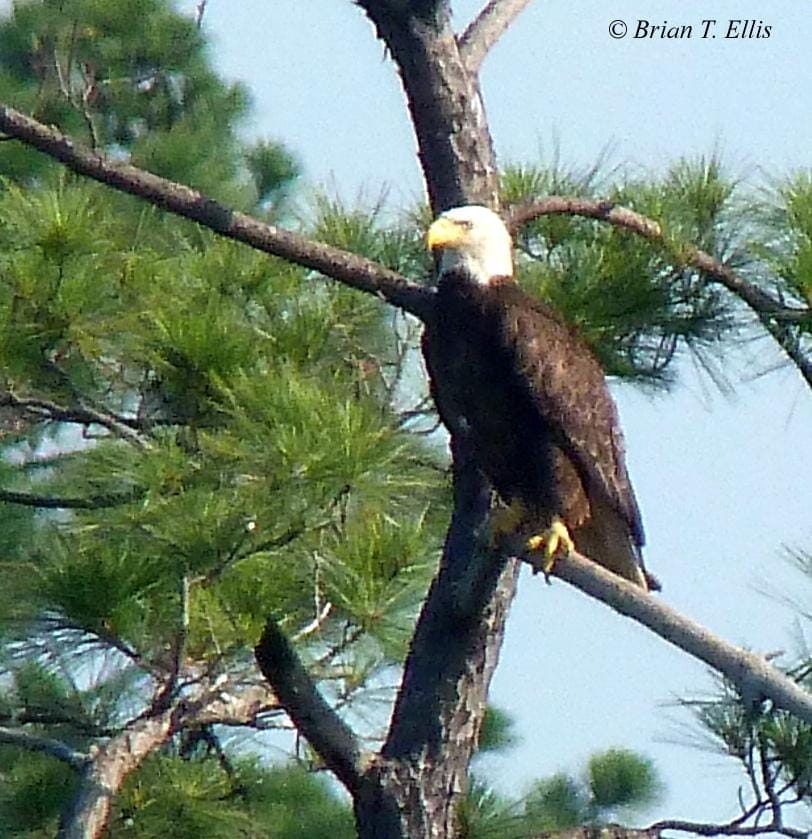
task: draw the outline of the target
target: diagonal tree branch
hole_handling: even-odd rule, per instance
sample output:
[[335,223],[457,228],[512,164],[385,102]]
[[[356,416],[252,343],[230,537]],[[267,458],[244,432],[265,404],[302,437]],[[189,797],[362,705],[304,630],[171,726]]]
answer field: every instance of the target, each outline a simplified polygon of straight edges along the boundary
[[60,741],[31,734],[27,732],[0,726],[0,743],[31,751],[43,753],[65,763],[73,769],[78,770],[84,769],[91,759],[89,755],[76,751]]
[[764,657],[736,646],[720,638],[667,605],[660,600],[608,571],[577,552],[573,552],[570,556],[557,562],[551,573],[605,604],[619,613],[633,619],[681,650],[704,662],[731,681],[746,699],[755,704],[766,699],[812,725],[812,695],[769,663]]
[[279,702],[298,729],[352,795],[358,791],[362,778],[362,753],[356,736],[323,698],[290,642],[273,619],[269,619],[255,650],[255,656],[261,672],[268,682]]
[[191,188],[163,178],[128,164],[111,161],[98,154],[82,149],[55,128],[46,126],[0,103],[0,130],[59,161],[72,171],[147,201],[156,206],[196,222],[223,236],[321,273],[358,290],[372,294],[423,319],[431,308],[433,292],[372,261],[271,225],[231,209]]
[[469,71],[473,74],[478,73],[482,63],[491,49],[531,0],[490,0],[483,8],[458,39],[460,53]]
[[774,816],[769,822],[757,823],[750,825],[741,824],[738,819],[725,823],[719,824],[687,821],[687,820],[668,819],[656,822],[646,829],[653,836],[660,837],[663,831],[671,831],[709,837],[723,836],[752,837],[768,835],[773,836],[781,835],[791,837],[791,839],[809,839],[810,834],[809,830],[803,830],[785,826],[779,818]]
[[[792,325],[811,318],[812,312],[809,308],[791,307],[746,279],[720,260],[692,245],[680,246],[679,253],[671,253],[680,264],[700,270],[742,300],[756,315],[764,327],[798,368],[808,385],[812,388],[812,359],[804,350]],[[670,246],[661,227],[656,221],[612,202],[563,196],[550,196],[544,199],[514,208],[508,213],[508,225],[513,233],[529,222],[544,215],[559,214],[581,216],[596,219],[633,232],[650,241],[665,247]]]

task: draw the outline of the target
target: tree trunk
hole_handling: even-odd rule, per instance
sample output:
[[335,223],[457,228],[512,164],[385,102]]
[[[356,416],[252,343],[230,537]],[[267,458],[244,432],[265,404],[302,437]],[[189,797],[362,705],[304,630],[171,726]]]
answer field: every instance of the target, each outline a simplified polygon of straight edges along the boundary
[[[518,569],[481,550],[477,537],[489,515],[490,488],[460,441],[452,440],[455,506],[438,574],[431,587],[416,628],[386,743],[364,774],[354,796],[357,825],[361,839],[446,839],[455,835],[455,806],[467,790],[468,765],[476,746],[486,707],[488,690],[498,659],[508,610],[515,593]],[[498,207],[498,177],[493,147],[476,75],[468,70],[452,28],[449,2],[442,0],[403,3],[396,0],[358,0],[398,66],[416,137],[432,212],[473,202]]]
[[470,73],[461,55],[451,23],[451,15],[448,1],[401,3],[395,0],[358,0],[358,4],[365,10],[398,67],[418,145],[418,152],[432,209],[436,214],[453,206],[475,203],[496,207],[498,203],[498,177],[492,143],[476,75]]

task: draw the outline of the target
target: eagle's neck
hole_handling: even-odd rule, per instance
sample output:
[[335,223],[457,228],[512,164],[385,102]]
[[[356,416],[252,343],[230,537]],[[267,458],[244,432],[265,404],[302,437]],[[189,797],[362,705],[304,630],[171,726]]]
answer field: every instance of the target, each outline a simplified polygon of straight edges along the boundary
[[509,250],[502,252],[498,249],[481,248],[463,252],[453,249],[446,249],[442,251],[439,266],[439,277],[441,281],[444,275],[466,277],[470,282],[483,286],[510,281],[513,273],[512,256]]

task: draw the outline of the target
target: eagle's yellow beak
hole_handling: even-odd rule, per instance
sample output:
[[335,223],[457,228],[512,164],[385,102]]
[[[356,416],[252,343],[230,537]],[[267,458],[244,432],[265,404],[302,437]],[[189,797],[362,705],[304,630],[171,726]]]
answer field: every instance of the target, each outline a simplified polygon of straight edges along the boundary
[[450,247],[457,247],[464,241],[466,233],[466,228],[462,225],[446,217],[441,216],[432,223],[427,232],[426,240],[428,249],[433,252],[438,249]]

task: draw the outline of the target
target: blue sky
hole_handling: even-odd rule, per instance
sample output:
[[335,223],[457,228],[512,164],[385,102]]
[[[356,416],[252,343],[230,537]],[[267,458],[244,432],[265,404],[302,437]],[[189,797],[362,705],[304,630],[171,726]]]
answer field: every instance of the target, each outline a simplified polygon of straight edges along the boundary
[[[655,172],[678,157],[721,150],[732,173],[758,187],[769,176],[809,165],[812,18],[807,3],[713,0],[707,3],[660,2],[535,0],[489,57],[482,72],[485,102],[502,162],[549,160],[556,145],[563,163],[590,164],[609,146],[612,162],[637,173]],[[812,460],[812,396],[791,368],[766,374],[781,358],[768,340],[743,342],[725,358],[736,393],[724,397],[685,362],[682,385],[671,395],[651,398],[623,385],[615,389],[627,440],[629,464],[648,533],[647,563],[664,582],[663,599],[733,642],[764,652],[795,649],[799,632],[792,612],[771,595],[783,592],[809,602],[808,585],[784,560],[787,547],[812,549],[809,479]],[[713,686],[705,668],[636,625],[562,584],[527,577],[511,616],[502,661],[493,685],[492,700],[515,716],[522,743],[506,757],[488,759],[487,769],[500,788],[519,794],[531,779],[562,769],[575,772],[592,751],[618,745],[642,751],[656,760],[668,792],[650,816],[719,820],[736,814],[736,791],[742,779],[732,761],[685,745],[687,716],[672,706],[676,697],[704,693]],[[216,64],[226,76],[246,82],[254,97],[255,111],[246,133],[282,140],[302,159],[308,184],[338,191],[346,200],[375,200],[385,189],[392,207],[405,207],[422,198],[422,183],[398,78],[360,11],[348,0],[209,0],[205,18]],[[700,27],[701,19],[760,21],[772,28],[768,39],[612,40],[608,24],[620,18],[632,27],[641,19]],[[461,30],[480,4],[466,1],[454,5]],[[195,0],[182,0],[179,7],[192,11]]]
[[[806,3],[716,0],[701,7],[677,2],[536,2],[522,15],[485,63],[482,89],[501,161],[548,161],[556,146],[563,163],[591,164],[608,145],[612,162],[636,173],[656,172],[677,157],[721,150],[731,172],[757,186],[769,175],[809,166],[810,17]],[[768,593],[789,592],[802,599],[804,582],[783,559],[787,546],[812,548],[808,477],[812,463],[812,399],[796,373],[786,367],[764,376],[781,358],[769,341],[744,342],[725,358],[736,393],[724,397],[686,363],[682,385],[672,395],[650,398],[625,385],[615,388],[627,439],[629,462],[648,532],[647,563],[664,581],[663,599],[729,640],[759,651],[792,650],[798,636],[793,613]],[[522,744],[504,758],[491,758],[485,767],[502,790],[520,793],[531,779],[562,769],[575,772],[592,751],[619,745],[645,752],[657,762],[668,792],[651,816],[718,820],[736,815],[736,791],[742,779],[735,765],[718,755],[686,746],[688,716],[672,706],[677,697],[705,693],[713,686],[705,668],[664,642],[561,583],[550,586],[528,576],[511,615],[503,657],[493,686],[492,700],[516,716]],[[239,3],[209,0],[205,19],[218,68],[251,88],[256,110],[248,132],[285,141],[302,159],[308,184],[336,190],[347,199],[375,200],[384,189],[394,207],[422,199],[422,183],[398,78],[362,13],[348,0],[245,0]],[[703,17],[720,20],[719,39],[613,40],[607,32],[611,20],[624,19],[631,27],[640,19],[699,27]],[[720,27],[730,19],[761,21],[772,28],[769,39],[723,39]],[[461,30],[480,4],[465,1],[454,6]]]

